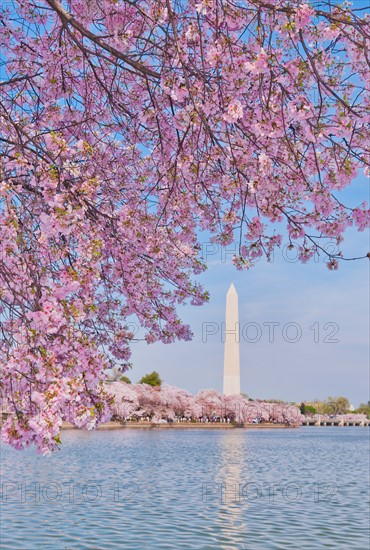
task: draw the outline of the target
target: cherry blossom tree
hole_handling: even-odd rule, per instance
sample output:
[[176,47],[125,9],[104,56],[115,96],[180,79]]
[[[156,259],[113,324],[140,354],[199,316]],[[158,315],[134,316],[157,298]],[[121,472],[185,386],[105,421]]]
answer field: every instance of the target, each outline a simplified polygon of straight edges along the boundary
[[135,386],[132,386],[124,382],[116,382],[110,382],[107,386],[107,390],[114,398],[114,404],[111,409],[113,417],[119,419],[123,420],[130,417],[139,410],[140,405],[139,402],[139,396],[137,391],[135,391]]
[[343,252],[325,252],[324,238],[335,239],[339,248],[346,228],[353,226],[362,232],[368,224],[367,204],[345,205],[339,193],[359,175],[369,173],[369,15],[363,9],[324,1],[310,4],[296,0],[206,0],[129,2],[125,0],[16,0],[2,2],[0,20],[1,67],[0,130],[0,252],[1,392],[12,412],[2,428],[2,439],[19,449],[33,442],[42,453],[57,447],[62,419],[90,428],[110,415],[111,402],[103,383],[106,369],[115,364],[125,369],[134,336],[128,320],[134,315],[146,330],[146,342],[188,340],[192,330],[181,322],[176,309],[183,303],[202,305],[209,296],[193,278],[206,268],[200,256],[199,233],[206,230],[216,243],[226,245],[236,239],[240,247],[233,261],[238,269],[250,268],[261,255],[270,256],[286,233],[291,246],[298,245],[300,261],[307,262],[317,251],[328,255],[328,268],[336,269]]
[[215,417],[215,418],[225,416],[226,412],[223,396],[219,394],[216,390],[210,389],[212,390],[202,390],[195,396],[195,400],[201,407],[202,417],[210,418]]
[[180,418],[195,419],[200,416],[200,411],[194,408],[194,398],[192,394],[183,389],[168,385],[165,385],[161,390],[161,398],[165,411],[171,410],[171,415],[166,415],[170,418]]

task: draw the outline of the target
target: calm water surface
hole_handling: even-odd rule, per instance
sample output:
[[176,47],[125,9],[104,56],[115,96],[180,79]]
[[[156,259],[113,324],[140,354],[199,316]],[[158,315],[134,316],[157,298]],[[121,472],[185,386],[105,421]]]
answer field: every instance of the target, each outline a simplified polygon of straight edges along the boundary
[[52,549],[116,549],[207,550],[308,549],[367,550],[369,546],[369,429],[359,427],[303,427],[295,430],[150,430],[128,430],[87,432],[63,431],[63,449],[49,457],[42,457],[30,449],[20,453],[2,445],[1,549]]

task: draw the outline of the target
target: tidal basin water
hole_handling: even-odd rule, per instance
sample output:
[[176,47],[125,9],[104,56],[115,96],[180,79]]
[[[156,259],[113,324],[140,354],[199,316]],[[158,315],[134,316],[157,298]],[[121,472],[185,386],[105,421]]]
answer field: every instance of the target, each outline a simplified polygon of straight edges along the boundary
[[1,549],[40,549],[159,549],[163,550],[202,549],[264,550],[271,549],[321,549],[366,550],[369,546],[369,429],[360,427],[303,427],[291,430],[206,430],[127,430],[86,432],[72,430],[62,431],[63,449],[49,457],[43,457],[30,450],[18,452],[3,445],[1,449],[2,475],[1,525]]

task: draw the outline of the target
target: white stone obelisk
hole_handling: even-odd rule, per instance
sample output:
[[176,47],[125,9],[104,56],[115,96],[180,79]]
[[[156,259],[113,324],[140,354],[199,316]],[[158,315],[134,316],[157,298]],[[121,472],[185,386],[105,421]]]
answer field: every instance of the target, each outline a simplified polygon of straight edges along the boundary
[[240,394],[240,367],[239,344],[240,334],[239,330],[238,307],[238,295],[233,284],[231,284],[226,297],[226,310],[224,358],[224,370],[223,391],[224,395],[235,395]]

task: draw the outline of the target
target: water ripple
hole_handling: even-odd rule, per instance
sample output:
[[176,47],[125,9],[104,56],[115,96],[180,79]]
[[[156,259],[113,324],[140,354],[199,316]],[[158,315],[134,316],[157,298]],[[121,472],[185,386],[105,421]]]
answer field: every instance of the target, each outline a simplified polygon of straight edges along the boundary
[[129,550],[258,550],[315,549],[362,550],[369,547],[368,515],[369,511],[369,431],[365,428],[305,427],[297,430],[229,431],[149,431],[123,430],[112,432],[99,431],[90,433],[71,430],[63,432],[63,450],[48,458],[37,455],[31,450],[20,453],[2,445],[1,548],[23,550],[55,549],[104,550],[121,548]]

